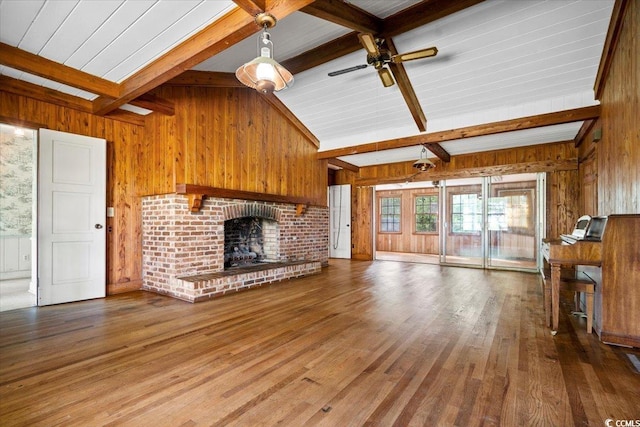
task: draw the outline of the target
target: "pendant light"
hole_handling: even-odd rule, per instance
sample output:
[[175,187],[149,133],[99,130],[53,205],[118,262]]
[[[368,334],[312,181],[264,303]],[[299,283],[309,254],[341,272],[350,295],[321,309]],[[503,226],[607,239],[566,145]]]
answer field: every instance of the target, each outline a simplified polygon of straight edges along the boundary
[[236,76],[241,83],[260,92],[265,94],[279,91],[291,86],[294,81],[293,75],[285,68],[273,59],[273,44],[267,29],[276,25],[276,18],[269,14],[265,13],[261,13],[256,16],[256,23],[263,28],[263,32],[259,35],[258,42],[258,54],[259,56],[239,67],[236,71]]
[[[413,167],[418,169],[423,172],[424,172],[432,168],[435,168],[435,164],[429,160],[426,156],[427,151],[425,147],[423,146],[420,156],[420,160],[419,158],[415,163],[414,161]],[[423,155],[424,153],[424,157],[423,159]]]

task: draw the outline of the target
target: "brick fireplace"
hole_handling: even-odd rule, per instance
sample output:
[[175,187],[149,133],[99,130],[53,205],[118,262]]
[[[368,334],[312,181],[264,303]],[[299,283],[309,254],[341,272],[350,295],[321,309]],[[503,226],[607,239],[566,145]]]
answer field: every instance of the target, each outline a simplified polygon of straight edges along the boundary
[[[187,195],[171,194],[144,197],[142,202],[143,230],[143,289],[194,302],[208,299],[228,293],[283,280],[319,272],[322,266],[328,264],[328,211],[326,207],[308,206],[304,213],[297,212],[295,204],[264,202],[219,198],[205,198],[199,212],[190,212]],[[261,261],[257,265],[250,260]]]

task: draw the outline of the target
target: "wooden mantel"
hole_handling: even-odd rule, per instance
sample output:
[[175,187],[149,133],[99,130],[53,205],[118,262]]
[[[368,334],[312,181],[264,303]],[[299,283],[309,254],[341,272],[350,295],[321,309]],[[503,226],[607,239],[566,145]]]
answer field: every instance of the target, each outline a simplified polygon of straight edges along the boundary
[[203,198],[212,197],[238,199],[268,202],[285,203],[296,204],[296,214],[301,215],[305,212],[307,205],[314,205],[310,200],[300,197],[278,195],[220,188],[188,184],[176,184],[176,194],[183,194],[188,196],[189,200],[189,207],[192,212],[197,212],[201,210]]

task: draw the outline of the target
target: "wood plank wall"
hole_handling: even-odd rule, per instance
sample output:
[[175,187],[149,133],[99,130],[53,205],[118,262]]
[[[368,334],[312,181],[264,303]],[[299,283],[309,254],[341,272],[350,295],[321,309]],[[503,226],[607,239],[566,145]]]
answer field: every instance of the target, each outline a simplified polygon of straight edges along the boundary
[[287,120],[255,91],[240,89],[225,89],[161,88],[160,94],[176,103],[176,115],[170,118],[156,113],[149,116],[144,127],[109,119],[0,91],[0,117],[54,130],[107,139],[107,205],[115,207],[115,217],[106,221],[111,230],[107,234],[107,292],[111,294],[140,288],[142,282],[141,227],[140,196],[175,192],[175,182],[291,196],[303,196],[321,206],[326,205],[327,161],[315,159],[317,148]]
[[[170,117],[156,115],[148,121],[147,128],[155,146],[150,163],[155,166],[151,194],[174,191],[174,184],[181,183],[305,198],[312,200],[317,205],[326,206],[327,160],[316,160],[317,148],[297,129],[255,91],[244,88],[199,88],[175,86],[164,86],[154,93],[175,103],[176,116]],[[169,152],[176,163],[167,162]]]
[[107,205],[115,207],[115,218],[107,218],[107,226],[112,228],[107,233],[107,292],[111,294],[140,288],[142,275],[141,270],[141,232],[140,201],[138,194],[146,188],[146,170],[143,165],[146,140],[144,127],[117,121],[38,101],[28,98],[0,91],[0,115],[18,122],[25,122],[34,129],[41,127],[59,131],[107,139]]
[[621,32],[601,97],[602,111],[601,116],[602,138],[597,144],[597,199],[599,215],[634,213],[640,213],[640,40],[640,1],[628,1]]
[[[422,175],[429,180],[439,179],[438,174],[446,174],[448,178],[467,177],[469,168],[487,168],[487,171],[503,169],[508,170],[512,166],[530,162],[549,161],[557,161],[577,158],[578,152],[573,141],[556,143],[464,155],[452,156],[450,163],[444,164],[439,160],[433,159],[437,168]],[[573,229],[576,219],[581,215],[579,201],[574,195],[579,188],[577,164],[575,170],[547,172],[547,219],[546,236],[555,236]],[[360,194],[360,188],[371,188],[371,181],[385,182],[396,177],[407,177],[416,174],[411,161],[360,168],[358,173],[342,170],[336,172],[335,177],[336,184],[350,184],[356,189],[355,193]],[[370,226],[360,227],[356,224],[352,229],[352,245],[364,260],[368,254],[373,257],[372,239],[362,234],[372,233]],[[371,218],[372,212],[363,210],[364,205],[352,197],[352,211]],[[526,172],[537,172],[537,170],[531,169]],[[366,185],[360,185],[361,182],[366,182]],[[364,248],[367,243],[369,248]]]

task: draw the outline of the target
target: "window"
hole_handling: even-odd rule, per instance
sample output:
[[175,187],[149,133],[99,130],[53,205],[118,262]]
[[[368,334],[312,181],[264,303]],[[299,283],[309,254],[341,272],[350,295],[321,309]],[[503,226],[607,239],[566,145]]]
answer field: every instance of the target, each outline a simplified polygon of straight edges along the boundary
[[438,216],[438,195],[422,195],[420,196],[416,196],[414,200],[415,211],[415,233],[432,233],[437,232]]
[[401,231],[401,197],[380,197],[380,232],[385,232],[389,233]]
[[481,231],[482,213],[481,200],[476,192],[469,194],[452,194],[451,219],[451,233],[477,233]]

